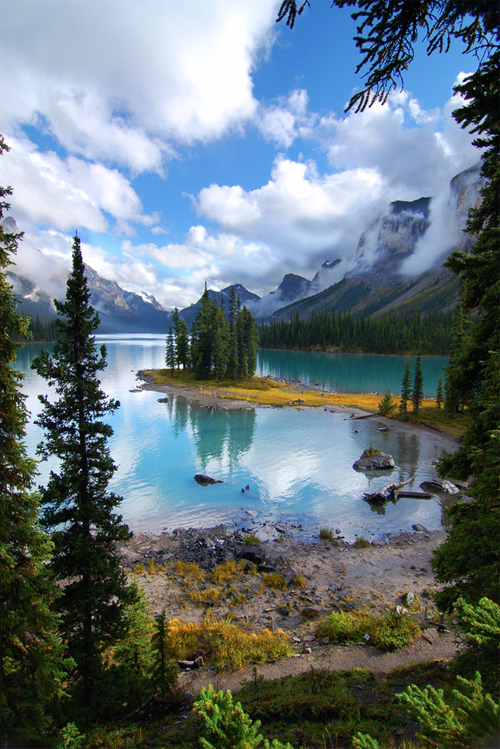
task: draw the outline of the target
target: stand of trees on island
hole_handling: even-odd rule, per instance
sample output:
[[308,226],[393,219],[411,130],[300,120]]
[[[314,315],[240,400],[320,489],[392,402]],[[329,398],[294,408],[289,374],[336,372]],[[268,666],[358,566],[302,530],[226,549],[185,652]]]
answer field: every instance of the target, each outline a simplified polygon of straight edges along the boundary
[[333,310],[314,311],[309,319],[301,319],[296,312],[289,321],[275,320],[262,324],[259,329],[259,341],[262,348],[339,350],[344,351],[361,351],[367,353],[390,354],[404,354],[418,352],[429,355],[446,355],[450,347],[456,313],[431,312],[423,316],[416,314],[399,315],[393,314],[378,318]]
[[234,382],[254,377],[257,363],[257,328],[252,316],[246,306],[242,307],[234,288],[231,288],[227,318],[223,306],[219,307],[216,298],[212,302],[205,286],[200,309],[193,323],[190,336],[186,322],[179,316],[177,308],[174,312],[174,329],[170,328],[166,342],[166,364],[169,369],[180,368],[192,371],[198,379],[208,379],[212,377],[219,381],[224,378],[231,378]]

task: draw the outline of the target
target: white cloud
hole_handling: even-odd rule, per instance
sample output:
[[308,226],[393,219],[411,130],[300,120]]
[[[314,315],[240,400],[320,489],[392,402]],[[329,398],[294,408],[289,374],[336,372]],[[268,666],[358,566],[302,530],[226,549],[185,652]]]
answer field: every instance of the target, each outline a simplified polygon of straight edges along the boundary
[[28,141],[10,137],[9,141],[10,151],[4,155],[2,165],[5,182],[15,186],[11,201],[13,213],[21,226],[37,224],[50,226],[63,231],[80,227],[99,232],[108,231],[109,225],[107,214],[115,220],[122,231],[128,231],[131,221],[147,225],[152,223],[156,217],[143,215],[141,201],[128,180],[118,171],[99,164],[93,164],[74,157],[63,159],[52,151],[41,152]]
[[361,113],[353,113],[341,119],[333,117],[324,118],[319,129],[319,133],[327,149],[330,162],[333,168],[339,170],[362,166],[375,169],[391,188],[390,199],[411,200],[421,196],[435,194],[456,174],[476,161],[478,157],[477,151],[471,144],[470,135],[463,131],[452,118],[451,113],[457,104],[456,97],[452,97],[441,114],[438,110],[427,112],[421,108],[417,100],[404,91],[390,96],[386,106],[378,103]]
[[307,130],[311,129],[315,119],[314,115],[307,116],[308,93],[302,89],[292,91],[286,101],[281,102],[277,105],[267,107],[261,106],[256,116],[256,125],[265,139],[275,143],[281,148],[289,148],[296,139]]
[[1,36],[3,71],[2,77],[3,131],[9,135],[17,124],[42,122],[64,147],[89,159],[102,159],[129,166],[134,172],[149,170],[161,171],[162,158],[172,155],[172,147],[165,142],[184,143],[214,139],[252,117],[257,105],[252,92],[252,74],[259,53],[270,43],[277,0],[213,0],[201,3],[197,0],[144,0],[139,4],[133,0],[125,0],[121,3],[56,0],[46,3],[35,0],[4,0]]

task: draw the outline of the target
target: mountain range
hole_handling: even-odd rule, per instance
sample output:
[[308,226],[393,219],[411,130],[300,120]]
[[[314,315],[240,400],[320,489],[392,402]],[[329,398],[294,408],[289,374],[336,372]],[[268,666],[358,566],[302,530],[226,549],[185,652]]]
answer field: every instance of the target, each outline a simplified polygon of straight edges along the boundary
[[[463,232],[469,209],[479,203],[482,184],[478,164],[454,177],[444,195],[437,198],[423,197],[411,202],[395,201],[361,232],[354,257],[334,257],[325,260],[312,279],[287,272],[277,288],[262,298],[237,283],[233,284],[241,302],[248,307],[257,320],[275,318],[289,319],[295,313],[304,318],[326,307],[368,315],[382,315],[390,310],[423,313],[430,311],[452,309],[458,304],[459,289],[456,277],[442,264],[451,251],[468,249],[474,239]],[[150,295],[141,295],[124,290],[115,282],[103,279],[90,267],[86,266],[92,304],[98,312],[101,320],[99,333],[134,333],[141,332],[166,333],[172,324],[172,315]],[[13,271],[8,274],[24,314],[39,318],[43,322],[55,316],[55,305],[48,290]],[[209,297],[228,308],[230,285],[221,291],[209,290]],[[180,315],[191,325],[201,305],[199,301],[180,311]],[[3,222],[8,231],[17,231],[15,220],[10,217]]]

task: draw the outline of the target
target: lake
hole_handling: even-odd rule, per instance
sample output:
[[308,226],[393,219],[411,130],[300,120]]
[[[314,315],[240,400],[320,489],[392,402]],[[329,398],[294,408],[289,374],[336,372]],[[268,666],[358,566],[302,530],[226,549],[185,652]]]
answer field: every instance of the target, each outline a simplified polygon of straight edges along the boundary
[[[249,526],[253,517],[259,522],[279,521],[302,525],[309,534],[324,526],[339,529],[348,541],[359,535],[369,538],[409,528],[419,522],[430,530],[441,528],[443,507],[440,500],[401,499],[376,513],[362,498],[364,492],[374,492],[387,482],[415,477],[413,489],[423,480],[436,475],[433,463],[443,452],[445,442],[408,428],[379,431],[383,423],[376,416],[365,420],[349,420],[349,412],[335,414],[319,409],[277,409],[263,408],[226,411],[199,407],[179,396],[171,396],[166,403],[157,402],[162,394],[138,390],[137,370],[164,367],[165,341],[163,336],[134,335],[130,336],[97,336],[98,343],[106,343],[108,365],[101,382],[107,394],[121,402],[119,410],[108,419],[115,433],[108,444],[118,469],[109,488],[124,497],[120,510],[132,530],[158,532],[187,526],[206,527],[223,522]],[[327,390],[358,392],[399,392],[405,358],[393,356],[267,351],[259,351],[258,374],[300,379]],[[17,366],[25,375],[23,390],[33,419],[40,410],[37,394],[46,391],[46,383],[31,370],[31,363],[42,344],[28,344],[19,349]],[[396,470],[370,476],[353,470],[352,464],[370,444],[394,455]],[[429,356],[422,361],[426,394],[434,395],[445,358]],[[33,456],[42,433],[31,421],[27,429],[26,446]],[[195,473],[206,473],[225,482],[203,488],[194,481]],[[50,466],[42,462],[38,482],[45,483]]]

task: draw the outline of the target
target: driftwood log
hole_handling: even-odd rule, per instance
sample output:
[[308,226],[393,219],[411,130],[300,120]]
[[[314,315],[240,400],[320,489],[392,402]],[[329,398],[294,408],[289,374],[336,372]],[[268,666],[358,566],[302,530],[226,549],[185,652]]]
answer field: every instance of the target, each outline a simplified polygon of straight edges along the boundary
[[363,496],[363,500],[377,504],[381,504],[386,502],[390,499],[393,499],[397,490],[413,481],[415,477],[412,477],[403,482],[393,482],[386,485],[379,491],[374,493],[365,493]]

